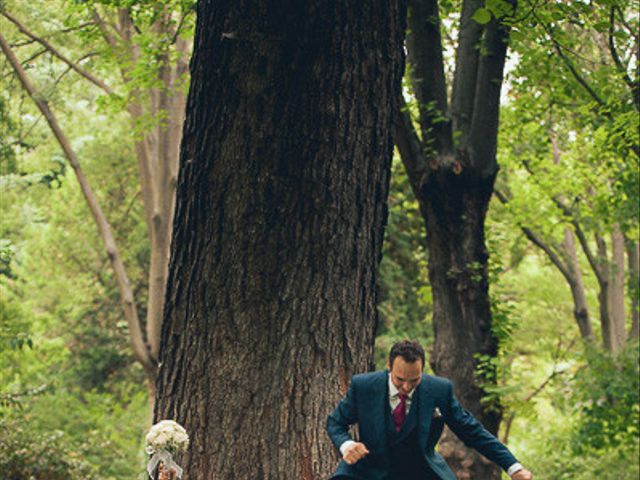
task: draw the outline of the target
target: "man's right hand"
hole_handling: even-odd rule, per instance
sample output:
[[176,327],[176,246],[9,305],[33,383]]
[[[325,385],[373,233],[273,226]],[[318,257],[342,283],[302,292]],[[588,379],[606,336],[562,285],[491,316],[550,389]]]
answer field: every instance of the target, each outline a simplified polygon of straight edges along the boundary
[[343,455],[343,459],[347,464],[352,465],[359,461],[369,453],[368,449],[366,447],[363,443],[357,442],[350,445],[346,449]]

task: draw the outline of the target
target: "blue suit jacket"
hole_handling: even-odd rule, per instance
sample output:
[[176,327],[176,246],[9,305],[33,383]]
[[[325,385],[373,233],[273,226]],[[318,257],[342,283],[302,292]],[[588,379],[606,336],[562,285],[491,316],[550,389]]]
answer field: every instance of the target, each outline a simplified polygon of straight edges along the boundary
[[[388,400],[388,370],[354,376],[346,395],[327,419],[327,432],[336,448],[351,438],[348,432],[349,426],[358,423],[359,440],[366,445],[370,453],[353,466],[341,461],[334,476],[343,475],[364,480],[382,480],[389,470],[389,455],[387,442],[385,417],[387,410],[385,404]],[[483,427],[481,423],[462,407],[454,396],[451,382],[444,378],[423,374],[419,385],[418,406],[418,430],[420,447],[425,460],[434,472],[443,480],[456,480],[455,476],[442,457],[433,450],[442,432],[445,423],[466,445],[473,448],[506,470],[517,461],[507,448]],[[437,417],[436,406],[441,415]]]

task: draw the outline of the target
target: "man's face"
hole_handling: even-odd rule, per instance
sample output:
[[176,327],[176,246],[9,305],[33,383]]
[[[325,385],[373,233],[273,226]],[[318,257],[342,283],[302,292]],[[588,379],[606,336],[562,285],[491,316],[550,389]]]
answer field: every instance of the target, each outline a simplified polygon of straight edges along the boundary
[[392,382],[399,392],[405,395],[407,395],[420,383],[423,365],[420,359],[414,362],[408,363],[403,357],[399,356],[394,358],[393,365],[388,365]]

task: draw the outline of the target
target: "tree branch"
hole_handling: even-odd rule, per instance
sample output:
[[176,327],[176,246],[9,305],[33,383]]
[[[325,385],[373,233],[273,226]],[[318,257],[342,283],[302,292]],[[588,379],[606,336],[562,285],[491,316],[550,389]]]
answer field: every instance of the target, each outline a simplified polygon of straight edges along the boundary
[[[560,336],[554,357],[554,363],[552,371],[545,380],[522,400],[523,402],[527,403],[544,390],[547,385],[557,376],[565,373],[570,369],[558,370],[558,364],[557,360],[562,342],[562,338]],[[503,443],[507,444],[508,442],[511,426],[515,418],[515,412],[512,411],[506,421],[505,433],[502,439]],[[568,348],[573,346],[574,342],[571,342]]]
[[636,110],[640,110],[640,84],[638,81],[634,82],[630,77],[619,56],[615,44],[614,34],[615,32],[615,13],[616,9],[612,6],[610,10],[610,18],[608,40],[609,49],[612,58],[619,72],[630,89]]
[[26,59],[21,62],[22,65],[28,65],[29,63],[48,51],[46,48],[36,52],[32,55]]
[[[604,107],[606,104],[582,76],[577,70],[569,58],[565,54],[562,47],[555,37],[550,27],[545,23],[534,13],[534,16],[538,22],[549,36],[554,48],[574,78],[594,100],[599,106]],[[611,115],[607,112],[603,113],[608,117]]]
[[504,67],[509,37],[509,27],[500,23],[498,19],[493,19],[486,28],[483,53],[479,61],[475,98],[470,128],[469,143],[470,162],[473,168],[485,177],[489,177],[497,172],[498,167],[496,157],[497,141],[499,121],[500,97],[503,81]]
[[430,142],[433,149],[440,153],[450,153],[453,148],[450,119],[446,117],[448,113],[447,91],[442,50],[442,42],[440,30],[440,21],[437,0],[409,0],[407,48],[413,87],[417,99],[420,116],[420,124],[423,142]]
[[40,44],[56,57],[66,64],[80,75],[94,84],[110,95],[114,91],[104,82],[85,70],[81,68],[78,64],[73,62],[65,56],[54,47],[45,39],[36,35],[25,27],[18,19],[5,10],[2,10],[2,15],[14,24],[21,32]]
[[623,10],[617,5],[616,5],[612,8],[614,8],[618,11],[619,17],[619,21],[625,28],[629,34],[633,37],[637,44],[638,40],[638,33],[637,29],[632,27],[625,19]]
[[112,49],[116,48],[118,43],[115,37],[111,33],[106,22],[98,12],[96,8],[93,8],[91,13],[93,18],[102,34],[106,42],[110,45]]
[[463,0],[460,22],[458,47],[456,51],[456,65],[452,93],[451,112],[453,135],[459,135],[461,145],[465,147],[470,128],[476,91],[476,81],[478,72],[479,52],[480,41],[482,36],[482,26],[472,18],[477,9],[482,7],[482,0]]
[[[564,263],[560,255],[555,252],[553,247],[544,242],[541,237],[534,232],[531,228],[520,225],[520,228],[525,235],[530,241],[544,252],[567,280],[570,284],[575,281],[569,267]],[[498,190],[494,190],[494,193],[502,204],[508,204],[508,199],[503,193]]]
[[394,127],[394,141],[400,153],[401,158],[414,192],[417,198],[422,198],[421,191],[423,186],[426,182],[429,170],[427,161],[422,152],[422,146],[413,126],[407,106],[401,93],[399,101],[399,111],[396,116],[396,121]]
[[573,219],[572,218],[571,222],[574,228],[575,233],[591,267],[598,280],[599,284],[603,284],[605,280],[599,264],[590,246],[589,245],[585,235],[580,226],[577,220]]

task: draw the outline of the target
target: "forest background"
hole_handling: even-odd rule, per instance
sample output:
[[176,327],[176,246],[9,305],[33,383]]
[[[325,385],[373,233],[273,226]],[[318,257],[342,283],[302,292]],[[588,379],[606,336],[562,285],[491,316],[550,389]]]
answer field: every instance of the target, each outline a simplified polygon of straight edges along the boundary
[[[0,470],[12,478],[142,478],[145,459],[143,436],[150,424],[148,375],[158,347],[157,319],[161,312],[173,202],[179,135],[188,81],[186,66],[193,32],[193,1],[41,1],[0,3],[0,32],[35,87],[30,95],[5,53],[0,69],[0,377]],[[639,474],[638,279],[638,2],[541,2],[521,3],[512,24],[498,146],[500,170],[487,220],[493,326],[500,347],[497,357],[476,359],[493,376],[485,386],[486,405],[499,404],[504,416],[499,435],[539,479],[637,478]],[[380,271],[376,363],[381,368],[390,343],[408,337],[420,339],[428,348],[433,344],[432,293],[428,280],[424,223],[399,154],[392,165],[389,216]],[[453,75],[459,2],[440,2],[446,75]],[[80,189],[77,174],[36,103],[47,104],[87,180]],[[419,112],[409,65],[404,87],[407,113],[418,123]],[[480,26],[499,16],[502,3],[488,1],[473,13]],[[86,207],[91,197],[101,209]]]

